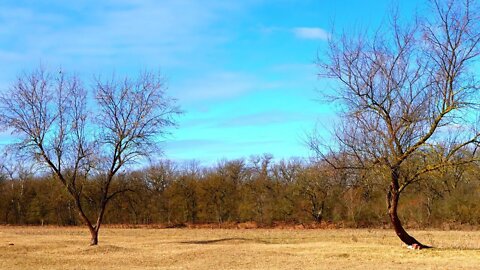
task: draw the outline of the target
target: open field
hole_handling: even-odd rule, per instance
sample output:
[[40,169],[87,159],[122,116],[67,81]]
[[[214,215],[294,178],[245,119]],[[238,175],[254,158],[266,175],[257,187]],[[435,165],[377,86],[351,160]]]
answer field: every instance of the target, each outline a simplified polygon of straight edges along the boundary
[[100,246],[88,247],[89,233],[83,228],[29,227],[0,227],[0,269],[192,269],[431,269],[480,269],[480,231],[414,231],[414,235],[426,243],[438,247],[430,250],[410,250],[405,248],[390,230],[345,229],[309,230],[267,229],[129,229],[103,228],[100,233]]

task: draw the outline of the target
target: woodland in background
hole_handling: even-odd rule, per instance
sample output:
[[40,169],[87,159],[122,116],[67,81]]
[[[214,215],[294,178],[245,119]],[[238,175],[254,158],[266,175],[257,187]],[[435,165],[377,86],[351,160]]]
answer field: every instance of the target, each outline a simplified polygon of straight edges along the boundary
[[[221,161],[217,165],[205,168],[194,162],[179,164],[169,161],[164,161],[140,170],[120,173],[115,184],[129,191],[122,196],[115,197],[107,208],[104,224],[162,224],[166,226],[179,226],[187,224],[256,222],[260,226],[273,226],[277,224],[308,224],[324,222],[347,227],[390,227],[385,206],[385,189],[389,180],[388,175],[380,171],[351,172],[332,169],[327,163],[292,160],[274,162],[270,154],[243,160]],[[409,192],[404,195],[399,211],[408,227],[433,227],[448,228],[452,226],[480,225],[480,204],[478,200],[480,167],[478,163],[469,163],[444,170],[434,171],[424,176],[429,181],[419,181],[409,186]],[[9,168],[4,164],[0,180],[0,224],[31,225],[82,225],[76,212],[74,202],[65,189],[52,175],[35,176],[34,170],[17,165]],[[88,207],[87,214],[94,215],[98,207],[97,180],[89,179],[82,199]]]

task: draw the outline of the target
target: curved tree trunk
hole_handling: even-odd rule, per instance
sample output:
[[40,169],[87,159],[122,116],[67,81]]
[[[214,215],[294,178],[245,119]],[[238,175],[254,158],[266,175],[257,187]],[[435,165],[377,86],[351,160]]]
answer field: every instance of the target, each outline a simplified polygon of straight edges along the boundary
[[423,244],[407,233],[403,227],[397,213],[399,198],[400,200],[400,194],[398,181],[399,175],[397,170],[393,170],[392,175],[392,181],[389,192],[388,191],[387,197],[388,213],[391,222],[397,235],[400,239],[403,242],[407,245],[415,249],[431,248],[431,247]]
[[407,233],[403,227],[397,213],[397,209],[399,197],[399,193],[394,193],[390,191],[388,195],[388,213],[392,224],[397,235],[400,239],[403,242],[407,245],[421,249],[422,248],[429,248],[429,246],[423,244]]

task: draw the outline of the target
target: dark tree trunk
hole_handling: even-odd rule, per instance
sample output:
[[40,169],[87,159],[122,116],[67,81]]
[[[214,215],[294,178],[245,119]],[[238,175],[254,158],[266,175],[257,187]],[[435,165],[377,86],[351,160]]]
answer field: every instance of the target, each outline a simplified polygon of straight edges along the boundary
[[431,247],[421,243],[413,237],[408,234],[403,227],[397,213],[399,198],[400,200],[400,194],[398,181],[399,175],[397,170],[392,170],[392,182],[389,191],[387,195],[388,213],[391,222],[397,235],[400,239],[403,242],[407,245],[412,247],[416,249],[429,248]]
[[89,230],[91,237],[90,242],[90,246],[98,245],[98,239],[99,227],[98,229],[95,225],[94,227],[89,220],[86,220],[86,216],[82,216],[82,217],[84,220],[84,222],[87,226]]
[[314,205],[312,208],[312,215],[316,223],[321,223],[321,222],[323,219],[323,213],[325,202],[326,201],[322,201],[319,207],[316,203],[312,204]]
[[88,228],[91,236],[90,244],[91,246],[96,245],[98,245],[98,237],[99,227],[100,229],[99,222],[100,224],[101,220],[100,218],[100,223],[97,219],[97,224],[95,225],[94,226],[83,210],[81,203],[80,197],[81,196],[77,195],[76,196],[72,194],[72,196],[74,196],[76,208],[79,215],[81,219]]
[[91,245],[97,245],[98,243],[98,233],[102,224],[102,223],[108,201],[109,200],[104,198],[102,201],[100,210],[99,211],[97,219],[95,226],[93,226],[95,233],[96,234],[92,234],[92,238]]
[[88,228],[90,229],[91,239],[90,244],[91,246],[98,245],[98,230],[94,229],[96,228],[90,228],[92,229]]
[[9,219],[10,209],[10,205],[8,205],[5,211],[5,217],[4,215],[5,223],[5,224],[9,224]]

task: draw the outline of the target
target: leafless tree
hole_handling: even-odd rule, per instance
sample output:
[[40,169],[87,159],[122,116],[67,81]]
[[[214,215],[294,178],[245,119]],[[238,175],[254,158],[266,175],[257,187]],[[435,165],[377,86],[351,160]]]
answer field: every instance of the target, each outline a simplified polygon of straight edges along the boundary
[[305,198],[308,202],[308,206],[303,209],[306,212],[318,223],[322,222],[324,216],[325,204],[328,196],[332,189],[332,185],[328,181],[333,178],[324,170],[322,171],[319,166],[313,166],[304,169],[299,175],[297,182],[297,188],[300,195]]
[[[129,79],[119,80],[112,78],[108,80],[96,79],[93,87],[95,98],[90,103],[84,84],[78,77],[68,75],[61,71],[54,74],[41,69],[21,75],[8,91],[0,96],[0,125],[10,131],[20,139],[15,145],[20,152],[30,157],[37,163],[52,171],[54,175],[65,187],[74,200],[79,215],[90,231],[92,245],[98,245],[98,234],[108,202],[114,197],[127,191],[126,187],[112,190],[111,185],[120,169],[142,157],[149,156],[159,150],[155,143],[166,131],[167,127],[174,125],[174,116],[179,112],[173,100],[166,97],[162,78],[152,73],[144,73],[134,80]],[[83,190],[88,181],[97,181],[95,187],[99,188],[95,204],[98,208],[95,215],[89,215],[86,210],[86,202],[93,199]]]
[[[423,179],[426,174],[437,169],[474,161],[474,159],[458,158],[462,151],[471,150],[478,145],[480,134],[474,127],[474,116],[479,108],[478,82],[471,68],[473,62],[479,56],[480,24],[478,2],[469,0],[434,0],[429,3],[432,11],[429,17],[419,18],[410,22],[400,21],[395,11],[388,25],[372,33],[368,31],[354,36],[344,34],[339,37],[331,35],[327,57],[318,61],[321,76],[337,80],[334,97],[341,104],[343,121],[334,132],[338,145],[327,147],[314,135],[310,141],[311,148],[336,168],[354,170],[378,170],[383,172],[389,180],[387,195],[388,214],[397,235],[405,244],[421,248],[427,247],[408,234],[404,229],[397,214],[400,196],[407,186]],[[438,158],[426,158],[433,152]],[[340,160],[348,160],[347,164],[338,164]],[[327,156],[326,152],[338,154]]]

